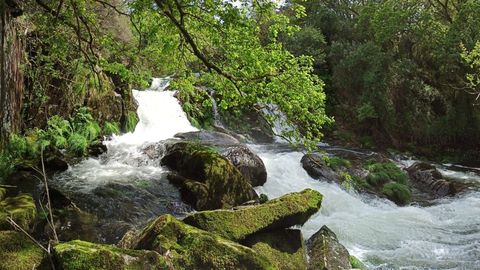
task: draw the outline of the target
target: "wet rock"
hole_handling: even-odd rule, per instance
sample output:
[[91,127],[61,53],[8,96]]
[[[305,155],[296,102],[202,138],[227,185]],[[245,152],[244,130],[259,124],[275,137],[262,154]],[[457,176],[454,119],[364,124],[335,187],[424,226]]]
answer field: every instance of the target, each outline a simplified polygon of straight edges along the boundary
[[456,191],[454,184],[444,179],[438,170],[434,166],[427,163],[421,162],[416,162],[407,169],[407,171],[413,185],[417,188],[422,191],[430,194],[436,197],[441,197],[449,195],[454,195]]
[[325,270],[344,270],[351,269],[350,256],[346,248],[338,242],[337,235],[326,226],[323,226],[320,230],[307,240],[307,245],[309,260],[308,270],[320,269]]
[[328,181],[341,182],[338,176],[326,163],[320,155],[316,154],[307,154],[302,157],[301,162],[303,167],[312,178],[317,179]]
[[177,171],[179,175],[170,175],[169,180],[175,185],[179,187],[185,200],[199,210],[203,210],[225,208],[229,208],[257,198],[257,196],[251,185],[231,162],[212,149],[204,146],[189,142],[179,142],[172,145],[166,145],[166,155],[161,159],[161,164],[167,166],[171,169]]
[[224,239],[219,236],[199,229],[183,223],[170,215],[163,215],[158,218],[149,224],[141,232],[127,234],[124,238],[130,238],[127,240],[122,240],[121,245],[129,248],[154,250],[170,259],[174,269],[264,269],[275,269],[269,260],[251,249],[234,242]]
[[79,270],[102,269],[127,269],[131,270],[138,269],[168,269],[167,263],[161,255],[154,251],[134,250],[128,250],[109,245],[96,244],[78,240],[68,242],[54,245],[54,258],[58,268],[66,270]]
[[274,142],[275,137],[273,133],[272,128],[267,122],[261,114],[263,113],[253,109],[244,108],[239,112],[232,112],[223,110],[219,111],[222,121],[226,129],[233,131],[234,133],[241,134],[248,138],[251,141],[258,143],[270,143]]
[[182,133],[177,133],[174,137],[182,139],[188,141],[195,141],[199,143],[204,145],[221,146],[227,146],[236,145],[240,144],[240,141],[234,137],[228,134],[220,132],[214,131],[209,131],[201,130],[203,131],[198,131]]
[[3,229],[4,230],[13,228],[6,220],[9,217],[16,223],[24,229],[28,231],[32,229],[34,224],[37,213],[35,204],[31,195],[24,194],[14,197],[8,197],[0,202],[0,230]]
[[23,233],[15,231],[0,231],[0,269],[5,270],[20,270],[43,269],[48,269],[46,266],[46,257],[42,249],[39,247],[28,238]]
[[260,205],[241,207],[236,210],[220,210],[196,212],[186,217],[183,222],[210,232],[215,233],[229,240],[238,241],[244,239],[248,236],[261,231],[268,231],[290,227],[296,225],[302,225],[314,214],[321,208],[322,196],[319,192],[309,189],[299,192],[291,193],[276,199],[271,200],[265,203]]
[[253,234],[241,243],[251,248],[261,255],[267,257],[278,269],[287,270],[296,270],[307,269],[307,263],[306,250],[303,238],[300,230],[294,229],[280,229],[275,231]]
[[93,144],[89,146],[88,151],[89,156],[97,157],[104,153],[108,150],[106,145],[102,142],[98,142],[98,143]]
[[261,186],[266,182],[267,178],[267,173],[266,168],[263,162],[260,157],[251,151],[248,147],[244,146],[233,146],[235,147],[230,147],[220,153],[229,160],[241,173],[247,180],[249,180],[252,186]]
[[354,256],[351,255],[350,258],[350,262],[352,270],[353,269],[364,270],[368,270],[368,269],[359,259]]
[[68,168],[69,167],[67,161],[60,156],[55,155],[45,159],[44,163],[46,171],[50,173],[61,172],[66,171]]

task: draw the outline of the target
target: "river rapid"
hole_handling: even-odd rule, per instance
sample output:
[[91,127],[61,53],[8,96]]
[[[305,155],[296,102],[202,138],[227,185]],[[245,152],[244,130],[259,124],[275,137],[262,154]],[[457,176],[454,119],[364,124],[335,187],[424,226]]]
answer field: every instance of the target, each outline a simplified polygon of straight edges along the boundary
[[[457,196],[434,201],[430,207],[413,206],[399,207],[389,201],[345,190],[333,183],[320,182],[309,177],[300,164],[301,154],[279,142],[271,145],[249,145],[263,160],[267,168],[268,178],[264,186],[256,188],[257,193],[266,193],[270,199],[292,192],[310,188],[320,191],[324,196],[322,207],[301,229],[306,240],[324,225],[328,225],[337,235],[341,243],[354,255],[361,259],[370,269],[480,269],[480,191],[472,190]],[[159,157],[148,156],[144,149],[162,140],[172,138],[175,133],[198,130],[190,124],[173,91],[164,91],[168,85],[168,80],[155,79],[151,88],[144,91],[133,91],[138,107],[139,122],[134,132],[116,136],[106,143],[108,152],[97,158],[90,158],[71,167],[67,172],[57,175],[53,180],[54,186],[67,194],[82,208],[109,222],[99,222],[101,228],[113,220],[125,226],[116,226],[119,235],[111,239],[105,236],[105,242],[113,242],[130,226],[138,226],[158,215],[169,212],[181,216],[192,209],[180,202],[178,191],[167,182],[165,175],[168,170],[159,166]],[[478,170],[453,170],[448,166],[440,166],[443,174],[459,181],[480,183]]]

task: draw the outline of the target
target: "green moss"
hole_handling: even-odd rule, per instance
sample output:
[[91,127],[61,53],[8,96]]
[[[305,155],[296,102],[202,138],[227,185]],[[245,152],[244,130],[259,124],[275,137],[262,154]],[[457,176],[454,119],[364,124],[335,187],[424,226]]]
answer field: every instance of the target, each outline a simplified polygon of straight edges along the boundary
[[110,122],[106,121],[104,125],[102,131],[103,134],[106,135],[119,134],[120,132],[120,127],[119,123],[115,122]]
[[382,192],[387,198],[400,205],[404,205],[410,202],[411,200],[411,192],[408,187],[408,186],[402,184],[392,182],[385,184],[383,187]]
[[366,270],[368,269],[359,259],[354,256],[350,255],[350,259],[351,267],[354,269]]
[[324,156],[323,159],[327,165],[328,166],[332,169],[335,170],[343,168],[347,168],[351,167],[351,162],[345,159],[333,156],[329,157],[330,156]]
[[132,250],[123,249],[110,245],[95,244],[78,240],[74,240],[69,242],[58,244],[54,246],[54,258],[60,269],[69,270],[82,270],[119,269],[168,269],[165,259],[157,253],[152,251]]
[[35,220],[37,214],[35,205],[32,197],[28,194],[24,194],[16,197],[10,197],[0,202],[0,229],[11,229],[11,226],[6,220],[7,217],[11,217],[18,225],[27,230],[32,227]]
[[242,207],[237,210],[220,210],[197,212],[185,218],[183,222],[220,235],[228,239],[236,241],[244,239],[247,236],[262,230],[282,228],[286,228],[296,225],[301,225],[307,221],[310,216],[317,212],[320,208],[322,200],[322,196],[319,192],[309,189],[307,189],[301,192],[291,193],[279,198],[271,200],[263,204],[247,207]]
[[305,244],[300,230],[282,229],[273,231],[255,234],[242,243],[250,247],[258,253],[269,259],[278,269],[287,270],[296,270],[307,269],[307,262]]
[[129,235],[131,248],[142,249],[151,249],[164,254],[168,252],[175,269],[276,269],[266,258],[258,254],[253,250],[249,248],[222,238],[219,236],[185,224],[170,215],[165,215],[158,218],[145,227],[135,238]]
[[0,270],[28,270],[35,269],[41,265],[45,258],[45,255],[42,249],[36,245],[23,234],[15,231],[0,231]]
[[393,163],[389,162],[384,163],[376,163],[370,164],[366,166],[367,169],[370,173],[366,179],[369,184],[373,186],[377,186],[382,185],[391,181],[396,182],[402,184],[407,184],[408,177],[404,172]]

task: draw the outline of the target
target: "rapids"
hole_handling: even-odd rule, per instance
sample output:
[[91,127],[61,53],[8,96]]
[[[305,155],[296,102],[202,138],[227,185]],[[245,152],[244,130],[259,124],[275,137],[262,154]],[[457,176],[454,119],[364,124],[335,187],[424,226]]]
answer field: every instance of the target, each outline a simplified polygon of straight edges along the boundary
[[[256,188],[258,193],[264,193],[273,198],[309,187],[319,191],[325,196],[321,211],[315,215],[301,228],[306,239],[326,224],[333,230],[351,253],[363,260],[371,269],[480,269],[480,192],[473,191],[451,198],[435,201],[432,206],[426,207],[415,206],[399,207],[389,201],[346,191],[335,184],[322,182],[310,178],[300,165],[302,153],[291,150],[281,142],[271,145],[249,145],[262,159],[267,167],[268,177],[266,185]],[[114,221],[134,226],[140,224],[157,215],[178,210],[179,215],[189,209],[179,201],[178,191],[168,183],[164,176],[168,169],[160,167],[158,159],[150,159],[143,150],[146,146],[172,137],[177,133],[197,130],[189,122],[172,91],[164,91],[168,86],[168,80],[155,79],[150,89],[132,92],[138,103],[138,113],[140,120],[134,132],[114,137],[106,143],[109,152],[97,158],[91,158],[75,165],[66,172],[54,178],[54,186],[70,195],[80,206],[102,219],[108,220],[98,225],[103,228]],[[473,172],[458,172],[442,166],[442,174],[465,181],[480,182],[480,176]],[[112,242],[127,229],[122,229],[115,236]]]

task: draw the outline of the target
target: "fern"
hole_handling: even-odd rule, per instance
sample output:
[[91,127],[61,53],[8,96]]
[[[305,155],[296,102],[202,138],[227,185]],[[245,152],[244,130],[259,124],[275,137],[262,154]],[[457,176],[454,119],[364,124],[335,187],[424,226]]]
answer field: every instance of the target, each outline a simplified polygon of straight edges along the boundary
[[68,139],[68,150],[73,153],[77,155],[82,156],[86,154],[89,143],[87,139],[82,134],[78,133],[72,133]]
[[115,134],[119,134],[120,132],[120,128],[118,123],[114,122],[107,122],[109,121],[105,122],[103,129],[103,134],[108,135]]

